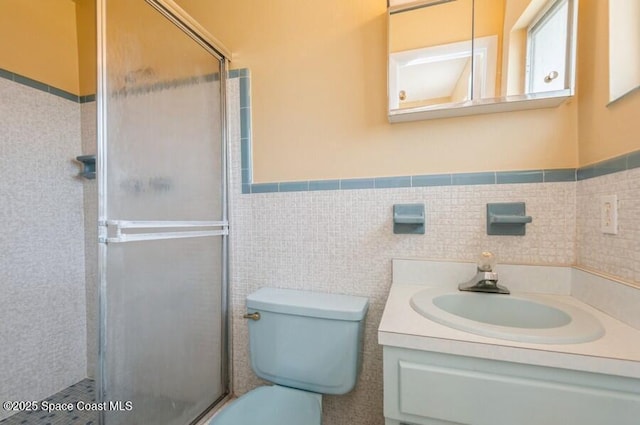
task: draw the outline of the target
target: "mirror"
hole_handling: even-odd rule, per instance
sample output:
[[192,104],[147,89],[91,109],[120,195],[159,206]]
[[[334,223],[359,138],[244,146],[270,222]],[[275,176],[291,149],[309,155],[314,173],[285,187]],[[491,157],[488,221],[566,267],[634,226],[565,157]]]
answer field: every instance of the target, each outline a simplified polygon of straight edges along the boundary
[[574,83],[576,0],[435,0],[406,3],[401,0],[392,1],[389,10],[389,68],[388,72],[389,120],[393,122],[556,106],[573,94]]

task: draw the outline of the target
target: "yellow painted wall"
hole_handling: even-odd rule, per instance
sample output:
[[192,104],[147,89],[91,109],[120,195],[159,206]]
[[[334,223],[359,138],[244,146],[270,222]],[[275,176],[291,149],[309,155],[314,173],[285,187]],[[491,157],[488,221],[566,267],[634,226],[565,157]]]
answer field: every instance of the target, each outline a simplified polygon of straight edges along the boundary
[[78,38],[77,43],[77,47],[79,59],[79,94],[82,96],[96,93],[97,72],[96,17],[96,0],[75,0],[76,6],[76,22]]
[[[181,4],[234,51],[233,67],[252,69],[254,164],[256,181],[298,180],[450,172],[572,167],[586,165],[638,149],[640,93],[635,92],[608,107],[608,3],[601,0],[580,0],[578,71],[578,98],[555,109],[518,112],[390,125],[386,119],[386,2],[326,0],[321,8],[307,1],[280,0],[276,3],[247,0],[178,0]],[[93,29],[79,28],[76,35],[76,3],[71,0],[0,0],[0,67],[74,93],[88,94],[93,92],[91,62],[78,63],[78,51],[91,51],[87,36]],[[88,77],[79,83],[78,66]]]
[[577,109],[574,101],[552,109],[405,123],[390,125],[387,120],[387,37],[386,4],[385,0],[325,0],[321,3],[308,0],[255,1],[251,0],[178,0],[180,4],[234,52],[232,67],[251,69],[252,77],[254,178],[257,182],[458,172],[573,167],[577,166]]
[[636,91],[607,107],[609,97],[608,90],[608,2],[601,0],[580,0],[579,15],[579,28],[583,29],[580,33],[578,51],[578,74],[577,78],[579,114],[579,164],[583,166],[640,149],[640,92]]
[[0,0],[0,67],[8,70],[75,94],[79,93],[78,78],[78,57],[75,10],[75,3],[71,0]]

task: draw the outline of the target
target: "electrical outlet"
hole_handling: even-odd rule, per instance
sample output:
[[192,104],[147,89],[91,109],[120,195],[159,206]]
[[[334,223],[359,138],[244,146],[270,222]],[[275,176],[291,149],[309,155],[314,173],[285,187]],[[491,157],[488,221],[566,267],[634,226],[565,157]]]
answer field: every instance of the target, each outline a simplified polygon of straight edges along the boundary
[[600,201],[601,217],[601,232],[605,234],[618,234],[618,208],[617,195],[602,196]]

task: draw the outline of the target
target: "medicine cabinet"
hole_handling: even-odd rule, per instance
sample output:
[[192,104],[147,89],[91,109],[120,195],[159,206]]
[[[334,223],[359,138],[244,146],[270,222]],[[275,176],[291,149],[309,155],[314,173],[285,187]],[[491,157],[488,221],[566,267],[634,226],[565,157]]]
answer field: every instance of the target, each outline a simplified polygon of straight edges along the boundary
[[396,122],[448,117],[506,111],[555,107],[574,94],[576,28],[577,24],[577,0],[437,0],[410,2],[403,0],[390,0],[388,12],[388,83],[389,121]]

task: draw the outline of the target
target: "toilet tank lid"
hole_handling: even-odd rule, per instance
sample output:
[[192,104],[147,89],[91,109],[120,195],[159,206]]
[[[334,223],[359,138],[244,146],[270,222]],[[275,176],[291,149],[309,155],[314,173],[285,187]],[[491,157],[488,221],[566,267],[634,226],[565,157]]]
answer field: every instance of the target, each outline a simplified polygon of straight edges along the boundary
[[247,308],[278,313],[338,320],[353,321],[362,321],[368,308],[368,298],[358,296],[324,293],[298,290],[271,288],[262,288],[247,297]]

